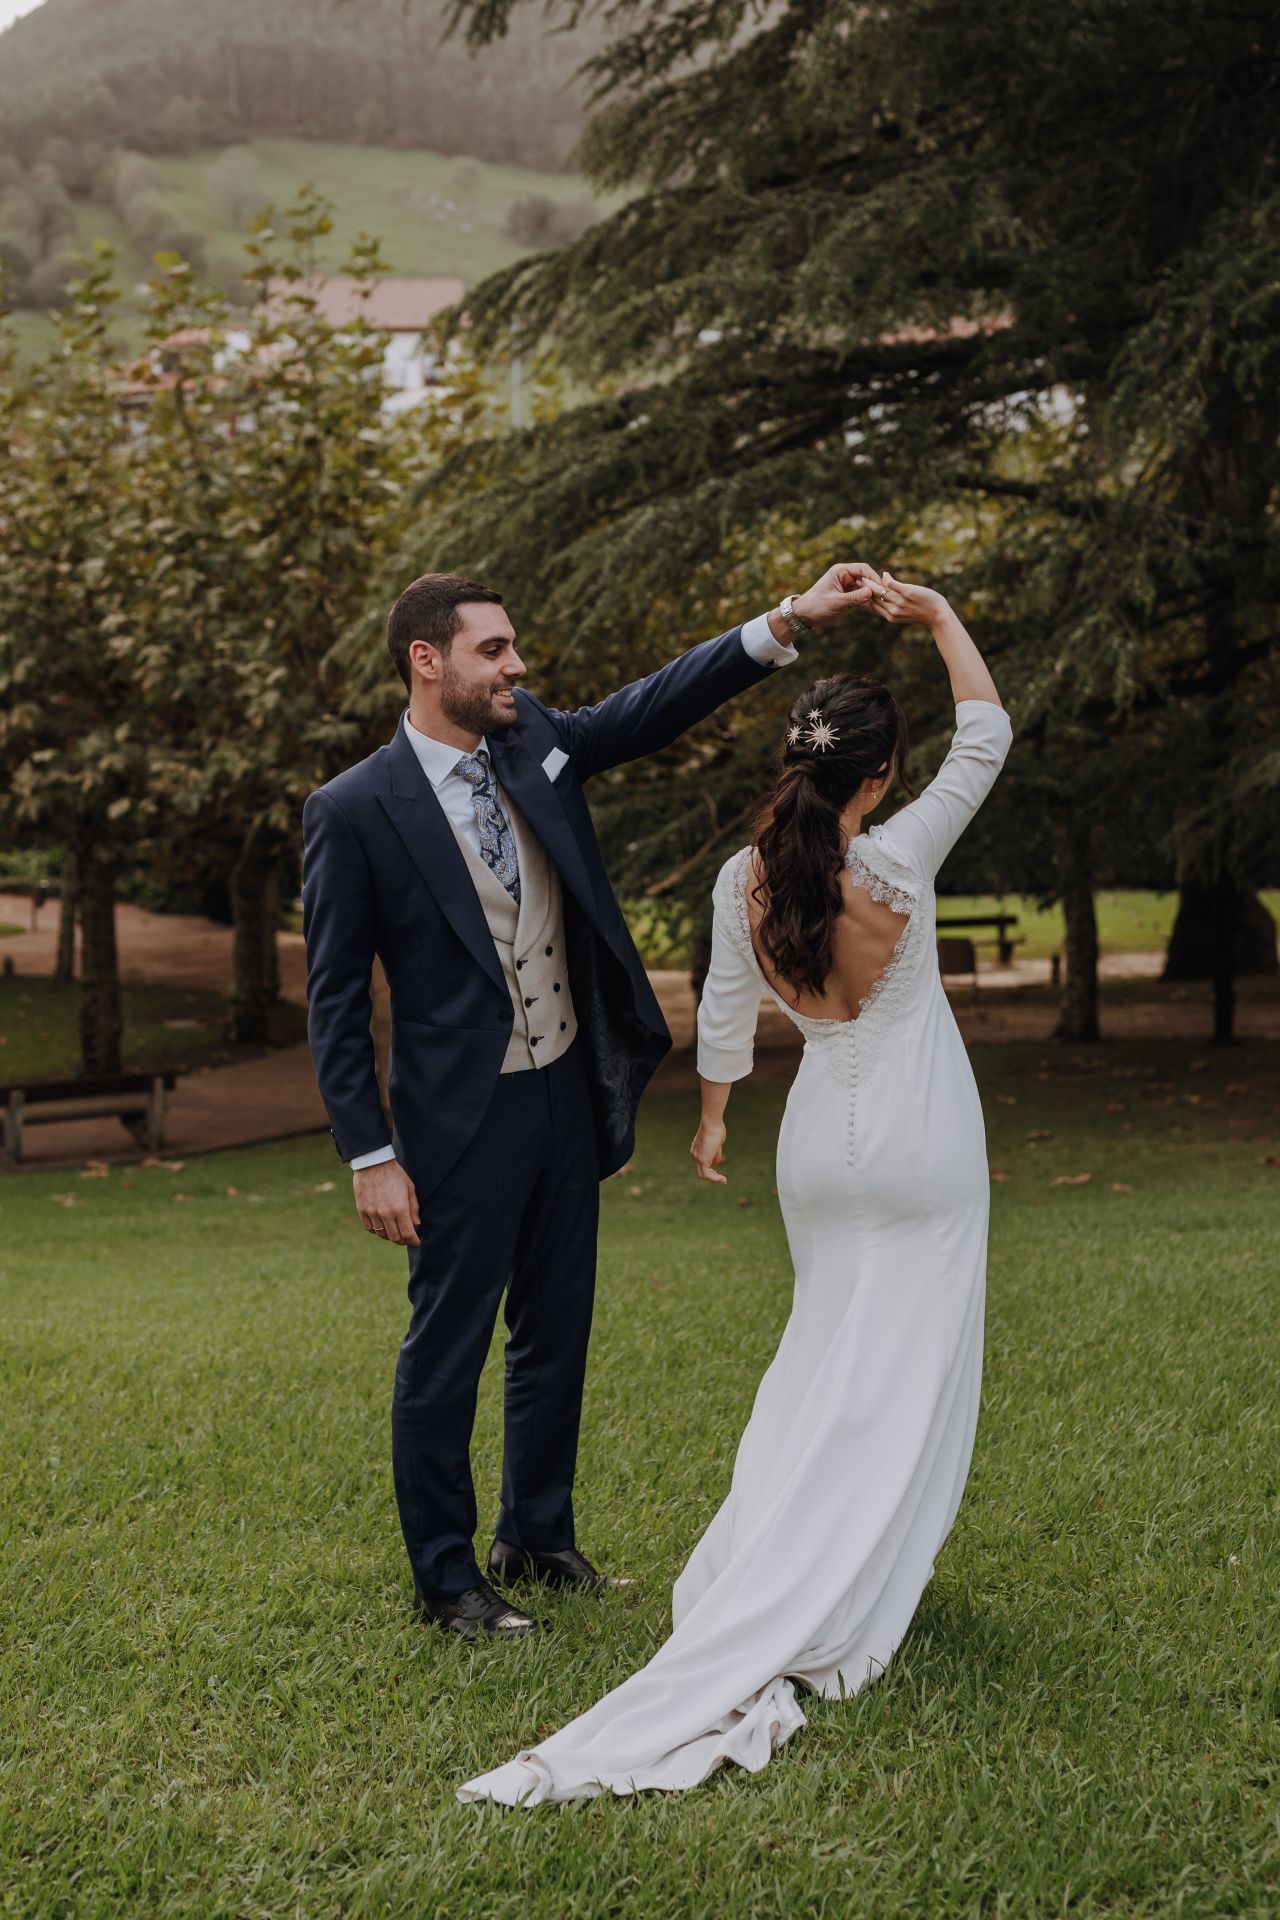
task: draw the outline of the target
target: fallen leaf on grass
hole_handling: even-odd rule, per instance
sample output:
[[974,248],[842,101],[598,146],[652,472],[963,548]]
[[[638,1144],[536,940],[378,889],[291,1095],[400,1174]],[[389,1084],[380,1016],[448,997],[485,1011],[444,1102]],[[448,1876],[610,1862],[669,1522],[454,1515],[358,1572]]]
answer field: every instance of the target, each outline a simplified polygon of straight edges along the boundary
[[753,1201],[752,1196],[737,1196],[736,1203],[739,1207],[748,1207],[752,1205]]
[[990,1180],[994,1183],[1001,1183],[1006,1182],[1012,1177],[1007,1171],[1000,1169],[993,1168],[989,1169]]
[[1106,1102],[1104,1110],[1109,1113],[1122,1113],[1128,1110],[1126,1103],[1116,1102]]
[[1189,1071],[1198,1073],[1208,1071],[1210,1063],[1206,1060],[1197,1059],[1188,1063]]
[[1018,1104],[1016,1095],[997,1093],[995,1097],[997,1103],[1006,1106],[1014,1106]]
[[638,1198],[643,1196],[645,1190],[642,1185],[632,1185],[627,1188],[627,1192],[630,1197]]
[[1116,1193],[1132,1193],[1134,1189],[1129,1183],[1114,1182],[1110,1184],[1109,1191]]
[[1242,1258],[1247,1260],[1252,1259],[1257,1257],[1256,1250],[1245,1250],[1242,1254]]
[[82,1204],[81,1197],[73,1193],[51,1195],[54,1202],[66,1207],[74,1207]]
[[670,1290],[669,1283],[660,1279],[655,1276],[651,1276],[651,1285],[657,1290],[665,1292]]
[[240,1190],[233,1186],[229,1186],[224,1189],[226,1197],[240,1197]]
[[1032,1146],[1053,1138],[1052,1132],[1045,1130],[1034,1130],[1025,1136],[1026,1144]]
[[187,1202],[193,1197],[183,1192],[178,1192],[173,1195],[174,1202]]
[[1054,1178],[1050,1184],[1055,1187],[1064,1186],[1077,1186],[1091,1182],[1093,1178],[1092,1172],[1085,1172],[1080,1174],[1070,1175],[1061,1175]]
[[1275,1168],[1280,1168],[1280,1156],[1270,1154],[1259,1157],[1259,1164],[1266,1167]]
[[133,1190],[136,1186],[136,1182],[126,1179],[120,1182],[122,1190]]
[[87,1162],[80,1172],[79,1176],[82,1180],[89,1179],[107,1178],[109,1174],[109,1167],[108,1163],[92,1160]]
[[144,1168],[158,1169],[173,1173],[183,1170],[186,1163],[182,1161],[169,1161],[151,1155],[141,1163]]
[[331,1180],[320,1183],[309,1191],[316,1193],[322,1193],[334,1191],[336,1183]]

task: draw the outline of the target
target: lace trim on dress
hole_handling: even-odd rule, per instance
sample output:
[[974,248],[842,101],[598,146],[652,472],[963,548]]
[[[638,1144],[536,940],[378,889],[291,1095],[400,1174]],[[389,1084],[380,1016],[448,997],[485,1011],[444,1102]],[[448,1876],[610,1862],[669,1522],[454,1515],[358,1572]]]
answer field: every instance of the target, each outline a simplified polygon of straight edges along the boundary
[[[846,1143],[848,1159],[852,1164],[856,1139],[856,1099],[859,1082],[868,1078],[898,1010],[911,990],[921,949],[931,935],[931,915],[919,910],[926,888],[884,847],[859,835],[849,846],[845,862],[855,883],[865,888],[876,901],[907,917],[888,962],[868,993],[859,999],[856,1018],[825,1019],[797,1013],[765,980],[767,990],[849,1096]],[[747,895],[752,848],[746,846],[735,858],[731,874],[734,911],[732,930],[743,955],[751,960],[764,979],[753,943]]]

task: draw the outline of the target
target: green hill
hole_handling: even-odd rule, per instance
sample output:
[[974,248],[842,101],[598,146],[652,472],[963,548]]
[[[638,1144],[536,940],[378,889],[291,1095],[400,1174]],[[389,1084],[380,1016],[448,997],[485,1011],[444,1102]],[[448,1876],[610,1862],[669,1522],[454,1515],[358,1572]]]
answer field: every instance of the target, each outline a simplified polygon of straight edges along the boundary
[[470,284],[533,246],[553,244],[581,229],[594,212],[582,181],[562,169],[583,115],[573,73],[599,42],[595,27],[552,33],[536,9],[521,12],[510,37],[473,57],[459,41],[442,42],[446,0],[220,0],[216,10],[189,0],[47,0],[0,37],[0,273],[24,351],[37,347],[79,257],[95,239],[108,239],[118,256],[122,348],[134,345],[129,296],[158,250],[177,250],[192,260],[201,276],[231,293],[238,289],[245,224],[263,206],[287,204],[305,183],[316,185],[337,208],[327,264],[338,265],[358,229],[378,234],[395,272],[457,274]]
[[[203,278],[234,292],[242,269],[245,220],[267,205],[285,206],[305,183],[316,186],[334,206],[334,231],[321,249],[321,266],[338,268],[360,230],[376,234],[395,273],[458,276],[470,285],[555,233],[557,222],[575,229],[598,210],[580,177],[425,152],[394,151],[297,140],[259,140],[230,149],[202,148],[181,156],[147,157],[145,199],[123,199],[123,211],[87,198],[68,198],[69,225],[54,241],[53,252],[28,281],[29,290],[14,317],[20,349],[35,353],[47,336],[47,307],[57,301],[56,272],[64,282],[75,258],[99,239],[109,241],[116,255],[115,278],[122,294],[115,331],[122,351],[133,351],[139,338],[134,290],[148,273],[151,253],[161,244],[174,244],[197,259]],[[164,217],[149,235],[128,224],[140,205]],[[4,202],[0,199],[0,250],[4,245]]]

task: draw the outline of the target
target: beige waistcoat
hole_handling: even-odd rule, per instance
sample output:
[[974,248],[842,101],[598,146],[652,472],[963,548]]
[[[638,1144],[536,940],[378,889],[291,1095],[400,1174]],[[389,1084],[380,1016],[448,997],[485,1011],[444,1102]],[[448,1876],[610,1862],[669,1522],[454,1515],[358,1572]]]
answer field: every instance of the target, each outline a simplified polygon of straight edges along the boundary
[[562,888],[560,874],[505,793],[500,803],[513,831],[519,866],[521,898],[519,908],[460,830],[453,828],[484,910],[503,969],[513,1008],[513,1030],[501,1070],[503,1074],[547,1066],[566,1052],[578,1029],[568,978]]

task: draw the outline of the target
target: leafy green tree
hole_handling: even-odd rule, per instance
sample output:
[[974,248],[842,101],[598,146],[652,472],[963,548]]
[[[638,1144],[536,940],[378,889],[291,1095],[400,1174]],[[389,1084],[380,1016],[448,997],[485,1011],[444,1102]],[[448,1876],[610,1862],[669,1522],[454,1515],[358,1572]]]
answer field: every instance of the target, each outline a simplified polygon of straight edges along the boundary
[[[164,551],[163,585],[151,617],[174,664],[165,784],[175,816],[189,823],[201,863],[220,867],[228,879],[235,933],[232,1030],[240,1040],[262,1041],[278,991],[277,934],[281,861],[297,847],[302,802],[308,792],[361,750],[361,708],[347,699],[351,634],[362,626],[381,559],[401,537],[420,454],[414,435],[384,414],[381,371],[385,337],[361,321],[336,331],[320,314],[314,292],[315,248],[332,227],[323,203],[305,195],[276,232],[262,221],[247,250],[249,285],[284,289],[255,308],[245,345],[233,349],[227,302],[193,289],[187,262],[164,255],[151,292],[152,392],[147,414],[147,458],[167,512],[156,532]],[[374,242],[361,241],[348,269],[370,289],[383,267]]]
[[103,254],[73,287],[48,357],[21,381],[9,361],[1,387],[6,458],[0,492],[0,812],[7,837],[57,842],[75,865],[82,941],[81,1068],[87,1074],[115,1072],[120,1066],[121,1022],[115,920],[117,878],[157,804],[152,748],[162,667],[137,633],[139,586],[153,565],[144,474],[121,430],[106,331],[112,294],[109,257]]
[[[478,345],[558,339],[572,373],[609,390],[510,444],[468,447],[441,478],[458,500],[442,531],[454,547],[519,583],[526,625],[591,634],[596,653],[625,671],[653,608],[694,605],[708,576],[783,515],[804,537],[836,529],[891,563],[940,512],[969,512],[976,537],[952,584],[974,613],[1016,713],[1019,752],[1077,816],[1121,763],[1176,833],[1185,872],[1211,883],[1221,910],[1277,844],[1266,715],[1275,708],[1276,481],[1280,454],[1280,287],[1273,264],[1279,205],[1270,106],[1280,74],[1280,45],[1257,9],[1226,13],[1202,0],[1098,0],[1048,9],[1029,0],[915,1],[875,10],[847,0],[677,0],[640,9],[620,2],[602,9],[613,37],[588,70],[599,102],[582,151],[596,188],[640,191],[571,246],[518,263],[468,299]],[[1234,914],[1219,910],[1214,955],[1216,1038],[1231,1037]],[[506,32],[516,0],[456,0],[455,17],[479,44]],[[1077,833],[1058,880],[1088,891],[1088,837]],[[1070,968],[1087,968],[1088,916],[1073,909]]]

